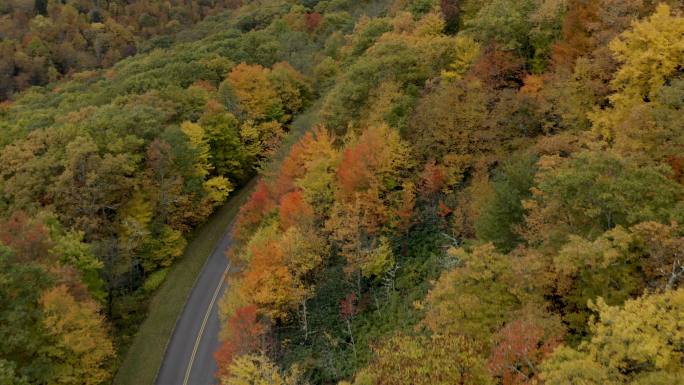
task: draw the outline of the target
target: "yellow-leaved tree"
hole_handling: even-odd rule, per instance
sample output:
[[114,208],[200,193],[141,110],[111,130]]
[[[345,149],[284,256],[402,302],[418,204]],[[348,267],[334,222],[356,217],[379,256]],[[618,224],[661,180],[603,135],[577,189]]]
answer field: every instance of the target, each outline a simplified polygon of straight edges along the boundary
[[601,297],[594,303],[590,302],[590,306],[598,313],[598,318],[590,323],[591,338],[580,344],[577,349],[566,347],[559,348],[543,365],[541,376],[547,385],[617,385],[628,384],[632,385],[680,384],[684,378],[684,368],[681,363],[684,358],[684,325],[681,320],[684,309],[684,290],[680,289],[655,295],[646,295],[636,299],[626,301],[624,306],[608,306]]
[[300,377],[299,372],[296,367],[287,372],[283,372],[280,368],[263,355],[250,354],[238,356],[230,366],[230,375],[221,379],[221,385],[304,385],[305,383]]
[[108,335],[103,318],[99,313],[98,305],[92,300],[78,301],[69,293],[66,285],[60,285],[47,290],[41,297],[40,301],[44,314],[43,324],[46,329],[56,340],[54,344],[45,347],[47,354],[60,363],[54,367],[53,384],[64,384],[97,385],[104,383],[112,376],[108,366],[115,355],[113,344]]
[[684,145],[684,131],[680,130],[684,123],[684,116],[681,112],[683,103],[684,87],[683,65],[684,61],[684,17],[673,15],[669,6],[662,3],[648,19],[634,23],[631,28],[612,41],[609,46],[615,58],[621,64],[611,84],[615,92],[610,97],[612,107],[594,112],[590,117],[593,122],[595,132],[614,145],[619,151],[629,154],[637,154],[644,153],[657,160],[680,155],[679,151]]

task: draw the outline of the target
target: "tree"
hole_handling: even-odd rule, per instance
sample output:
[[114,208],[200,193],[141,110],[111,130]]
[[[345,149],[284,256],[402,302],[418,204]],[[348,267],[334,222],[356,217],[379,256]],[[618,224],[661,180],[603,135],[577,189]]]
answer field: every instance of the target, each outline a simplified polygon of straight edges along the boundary
[[621,64],[610,84],[615,92],[610,97],[611,107],[597,111],[591,115],[595,132],[622,152],[628,154],[645,154],[652,159],[661,161],[668,156],[678,155],[678,150],[684,143],[684,137],[681,132],[671,129],[682,125],[680,96],[684,94],[684,80],[681,74],[681,64],[684,60],[684,52],[681,48],[684,29],[684,17],[671,15],[671,9],[665,4],[660,4],[654,14],[647,19],[633,24],[631,28],[612,41],[609,46],[614,56]]
[[175,161],[175,156],[169,143],[159,139],[154,139],[148,146],[146,152],[146,159],[148,182],[153,188],[155,208],[157,220],[162,223],[167,222],[173,210],[174,202],[179,200],[177,199],[183,184],[183,179],[174,165]]
[[151,272],[164,267],[169,267],[175,259],[182,255],[187,242],[180,231],[174,229],[167,225],[162,225],[154,230],[146,239],[142,246],[142,250],[144,254],[144,258],[142,261],[142,265],[147,272]]
[[501,327],[509,317],[509,313],[519,307],[519,300],[509,289],[514,283],[511,258],[496,252],[492,244],[487,244],[475,248],[470,252],[460,249],[451,248],[448,252],[460,266],[441,275],[427,295],[423,304],[426,310],[423,324],[435,333],[464,335],[479,341],[488,341],[493,333]]
[[181,128],[182,131],[186,136],[189,143],[189,147],[194,151],[193,157],[195,165],[195,175],[200,178],[204,179],[214,167],[209,162],[210,154],[210,150],[207,138],[204,129],[198,124],[186,121],[182,123]]
[[682,39],[681,35],[684,31],[684,18],[680,16],[673,16],[670,7],[666,4],[659,4],[653,15],[646,20],[634,23],[630,29],[624,32],[610,43],[610,49],[622,65],[614,76],[613,87],[620,93],[613,98],[613,102],[619,103],[621,98],[626,98],[634,100],[654,99],[659,91],[677,72],[680,68],[684,54],[681,50]]
[[244,63],[240,63],[232,69],[226,80],[231,87],[238,101],[241,111],[250,119],[258,121],[278,119],[282,116],[282,112],[283,106],[276,90],[269,80],[270,70],[258,65],[251,65]]
[[379,192],[374,188],[369,191],[355,194],[354,199],[346,203],[335,202],[329,218],[326,222],[326,229],[332,233],[332,237],[340,247],[340,254],[346,258],[347,264],[345,271],[349,274],[356,273],[358,276],[357,285],[360,291],[360,275],[369,276],[373,275],[368,268],[377,265],[374,261],[376,256],[380,257],[379,265],[386,264],[381,260],[386,260],[387,253],[375,253],[384,225],[389,221],[388,208],[379,196]]
[[460,164],[455,167],[454,174],[458,174],[459,167],[462,173],[470,164],[470,157],[489,152],[498,140],[505,140],[507,133],[498,128],[497,136],[493,135],[485,123],[488,118],[487,103],[487,96],[481,86],[474,82],[462,81],[452,81],[440,86],[418,101],[409,123],[409,140],[412,144],[414,156],[420,161],[428,162],[434,160],[441,163],[444,158],[449,155],[468,155],[462,157]]
[[301,190],[297,190],[286,194],[281,198],[279,206],[279,212],[280,226],[285,230],[295,225],[305,229],[312,224],[314,217],[313,208],[305,201]]
[[65,156],[60,163],[64,170],[51,188],[60,222],[84,232],[87,239],[100,235],[108,228],[102,224],[106,221],[108,213],[121,207],[134,188],[135,181],[132,175],[135,169],[135,159],[131,153],[106,153],[102,154],[96,142],[89,136],[79,136],[67,145]]
[[60,134],[54,130],[38,130],[29,134],[24,138],[7,145],[0,150],[0,161],[4,165],[0,171],[0,186],[3,198],[10,200],[16,208],[25,210],[34,206],[39,202],[49,202],[54,199],[51,193],[50,188],[56,177],[52,165],[62,163],[63,157],[61,148],[65,145],[60,139]]
[[402,141],[398,133],[386,125],[367,128],[356,140],[348,144],[342,154],[342,159],[337,171],[338,182],[342,199],[353,196],[353,192],[360,192],[375,187],[382,190],[391,190],[400,184],[400,175],[411,167],[411,160],[409,156],[409,149],[406,143]]
[[524,236],[529,242],[539,243],[556,248],[561,246],[568,234],[575,234],[591,239],[618,225],[629,226],[646,220],[667,221],[671,214],[671,208],[680,200],[684,190],[669,178],[667,167],[649,166],[640,166],[633,161],[625,159],[610,152],[598,151],[584,151],[565,159],[555,156],[541,158],[532,198],[524,202],[524,206],[527,211]]
[[239,121],[235,116],[225,110],[225,108],[214,101],[207,102],[207,107],[199,122],[206,134],[209,147],[209,161],[211,164],[215,175],[227,177],[235,181],[243,181],[249,173],[249,165],[250,159],[248,159],[240,141],[239,132]]
[[530,49],[530,45],[528,33],[532,29],[530,24],[530,14],[535,10],[535,3],[529,0],[517,2],[506,0],[497,0],[482,6],[476,16],[472,19],[465,22],[466,30],[471,31],[482,43],[497,42],[504,50],[516,50],[522,53]]
[[16,373],[15,369],[15,365],[11,362],[0,358],[0,385],[29,385],[28,381],[25,376],[20,376]]
[[435,334],[430,337],[397,335],[390,338],[375,349],[375,357],[368,367],[357,374],[354,385],[441,385],[462,384],[485,385],[494,383],[486,370],[484,361],[478,354],[474,344],[464,337],[439,335]]
[[309,80],[296,70],[287,62],[280,62],[273,65],[272,69],[268,74],[268,78],[279,97],[282,103],[284,115],[281,119],[286,122],[292,121],[294,115],[302,110],[311,99],[313,91]]
[[294,143],[282,163],[275,179],[274,195],[280,197],[296,188],[301,189],[308,202],[316,208],[332,202],[332,187],[336,163],[339,156],[338,151],[333,143],[334,139],[323,127],[317,127],[311,132],[307,132],[298,142]]
[[54,245],[49,233],[48,229],[44,224],[37,220],[29,218],[26,213],[20,211],[13,213],[7,220],[0,220],[0,243],[13,249],[16,257],[28,263],[41,262],[46,262],[51,260],[49,251]]
[[345,322],[346,328],[346,332],[349,336],[351,345],[354,353],[354,357],[357,357],[356,345],[353,334],[351,322],[354,317],[358,314],[358,307],[357,302],[358,298],[356,294],[352,292],[347,294],[340,302],[339,306],[340,310],[339,309],[340,316]]
[[460,2],[459,0],[440,0],[440,8],[441,14],[445,22],[445,32],[449,33],[449,32],[453,33],[457,32],[459,24]]
[[674,289],[678,287],[684,277],[684,235],[681,227],[676,223],[665,225],[655,222],[646,222],[635,225],[630,229],[638,247],[649,256],[643,260],[643,268],[646,274],[647,284],[652,287],[662,290]]
[[251,236],[257,229],[264,218],[276,208],[276,204],[271,196],[270,187],[261,179],[255,187],[248,201],[242,205],[233,228],[233,236],[237,242],[247,242]]
[[44,314],[43,323],[48,333],[56,339],[56,343],[47,348],[47,356],[55,361],[51,382],[58,384],[72,384],[97,385],[106,381],[112,376],[108,367],[109,361],[115,357],[114,348],[106,330],[103,317],[99,313],[99,307],[93,302],[88,300],[77,302],[68,292],[66,286],[61,285],[50,289],[43,293],[40,299],[40,303]]
[[234,314],[230,317],[224,325],[222,332],[225,337],[219,349],[215,352],[214,356],[218,366],[218,371],[217,376],[220,378],[226,378],[231,375],[230,370],[231,365],[236,357],[257,352],[263,344],[261,336],[266,332],[265,326],[259,322],[257,315],[257,307],[254,305],[247,305],[236,310]]
[[639,298],[625,302],[624,306],[609,306],[600,298],[589,306],[598,312],[598,317],[590,323],[591,337],[576,349],[565,347],[556,350],[552,356],[543,364],[541,377],[547,385],[611,384],[671,384],[680,382],[684,375],[681,360],[684,355],[684,332],[680,321],[680,316],[684,310],[684,290],[668,291],[661,294],[645,295]]
[[13,377],[24,378],[31,383],[47,383],[50,379],[50,374],[54,363],[51,358],[46,355],[43,349],[51,346],[53,342],[43,326],[42,321],[42,312],[39,306],[40,295],[52,285],[52,279],[43,267],[34,263],[18,261],[12,250],[0,244],[0,320],[3,326],[0,330],[0,337],[3,342],[0,346],[0,362],[7,363],[2,365],[5,373],[9,373],[8,368],[12,367]]
[[[323,127],[317,127],[312,134],[307,133],[300,142],[303,147],[301,159],[302,165],[301,170],[305,172],[293,179],[294,185],[301,190],[304,198],[312,207],[318,219],[327,215],[334,200],[334,191],[336,172],[340,154],[334,143],[334,138]],[[285,172],[285,162],[281,171]]]
[[[337,170],[337,196],[326,225],[341,248],[341,254],[348,260],[347,273],[356,272],[368,277],[379,274],[382,270],[392,264],[394,259],[387,245],[382,245],[379,238],[383,231],[399,224],[395,219],[402,208],[404,195],[398,187],[408,186],[402,183],[403,175],[412,165],[407,146],[400,138],[398,134],[386,125],[367,129],[354,141],[347,145],[342,153],[342,158]],[[357,283],[360,288],[360,275]]]
[[534,384],[538,378],[539,366],[553,351],[561,342],[563,332],[560,319],[542,311],[540,312],[531,307],[527,307],[518,318],[506,324],[496,335],[496,344],[489,356],[487,364],[492,375],[498,377],[503,385],[513,385]]
[[45,0],[35,0],[34,3],[34,9],[35,13],[41,15],[45,16],[47,14],[47,10],[48,2]]
[[67,230],[58,222],[56,218],[48,217],[46,223],[50,230],[51,237],[54,242],[54,246],[50,249],[50,253],[58,260],[61,265],[71,267],[77,270],[79,274],[78,280],[86,286],[91,296],[102,303],[106,299],[105,285],[101,275],[104,265],[102,261],[98,259],[93,250],[92,246],[84,241],[84,233],[80,231]]
[[521,202],[531,195],[529,191],[533,185],[536,168],[536,158],[522,156],[512,159],[501,166],[493,181],[493,194],[485,203],[475,224],[475,229],[478,239],[493,243],[501,250],[510,252],[521,240],[517,227],[524,221],[524,210]]
[[[472,65],[480,55],[481,51],[480,45],[472,38],[468,36],[459,35],[455,38],[456,52],[455,57],[448,70],[443,70],[441,76],[447,79],[456,80],[462,80],[464,75],[468,72]],[[442,5],[455,2],[458,0],[442,0]],[[450,24],[447,20],[447,26]],[[444,15],[444,7],[442,11]]]
[[236,358],[230,366],[230,376],[220,378],[221,385],[304,385],[305,383],[300,377],[299,370],[295,367],[284,373],[264,355],[243,355]]
[[497,0],[482,5],[474,17],[465,21],[466,31],[472,34],[484,43],[495,43],[504,50],[517,52],[521,57],[529,59],[530,66],[534,72],[543,72],[550,52],[550,46],[558,36],[565,8],[564,2],[558,1],[549,1],[545,2]]
[[305,304],[306,300],[313,294],[312,288],[306,278],[308,274],[320,264],[325,250],[320,240],[311,233],[304,233],[296,227],[290,227],[284,232],[280,232],[274,224],[262,228],[250,240],[240,258],[248,262],[248,266],[245,270],[242,283],[238,290],[242,291],[244,298],[248,298],[259,307],[260,312],[274,320],[286,320],[291,317],[292,312]]
[[633,240],[630,234],[623,228],[619,226],[606,232],[594,240],[590,241],[578,236],[571,235],[568,241],[554,258],[553,263],[557,273],[556,289],[565,307],[565,319],[574,336],[581,336],[586,330],[585,326],[591,314],[590,310],[587,306],[587,302],[601,296],[611,305],[618,305],[639,292],[642,287],[641,264],[639,253],[633,253]]

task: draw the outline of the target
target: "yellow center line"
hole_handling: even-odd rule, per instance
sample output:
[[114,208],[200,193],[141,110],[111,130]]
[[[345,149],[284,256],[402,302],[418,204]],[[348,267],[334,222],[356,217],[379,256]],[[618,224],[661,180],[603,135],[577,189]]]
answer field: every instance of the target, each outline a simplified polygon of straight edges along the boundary
[[213,296],[206,312],[199,332],[197,336],[191,356],[187,366],[183,382],[183,385],[187,385],[194,360],[207,322],[212,309],[217,298],[221,287],[225,279],[225,277],[230,267],[230,263],[229,263],[222,274],[221,279],[219,283],[214,292]]

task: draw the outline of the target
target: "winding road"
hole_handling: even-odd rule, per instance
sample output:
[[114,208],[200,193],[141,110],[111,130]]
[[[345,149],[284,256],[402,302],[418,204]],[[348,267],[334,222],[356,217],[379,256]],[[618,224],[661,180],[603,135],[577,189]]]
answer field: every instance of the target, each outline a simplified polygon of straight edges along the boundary
[[218,313],[218,302],[222,295],[226,285],[225,277],[230,267],[229,262],[224,253],[231,243],[230,231],[227,231],[216,246],[199,275],[176,325],[166,350],[163,361],[156,378],[155,385],[215,385],[217,381],[214,376],[217,369],[213,356],[219,345],[219,333],[220,327]]

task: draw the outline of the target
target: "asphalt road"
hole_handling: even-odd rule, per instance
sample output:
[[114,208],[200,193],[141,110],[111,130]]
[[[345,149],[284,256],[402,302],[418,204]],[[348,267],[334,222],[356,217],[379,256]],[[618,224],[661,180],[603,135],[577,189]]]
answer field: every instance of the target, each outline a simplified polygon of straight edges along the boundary
[[222,295],[226,284],[224,279],[229,267],[229,263],[224,253],[232,241],[228,230],[213,251],[198,277],[177,323],[166,350],[165,355],[157,376],[156,385],[215,385],[217,381],[214,376],[217,370],[213,355],[219,345],[219,331],[218,302]]

